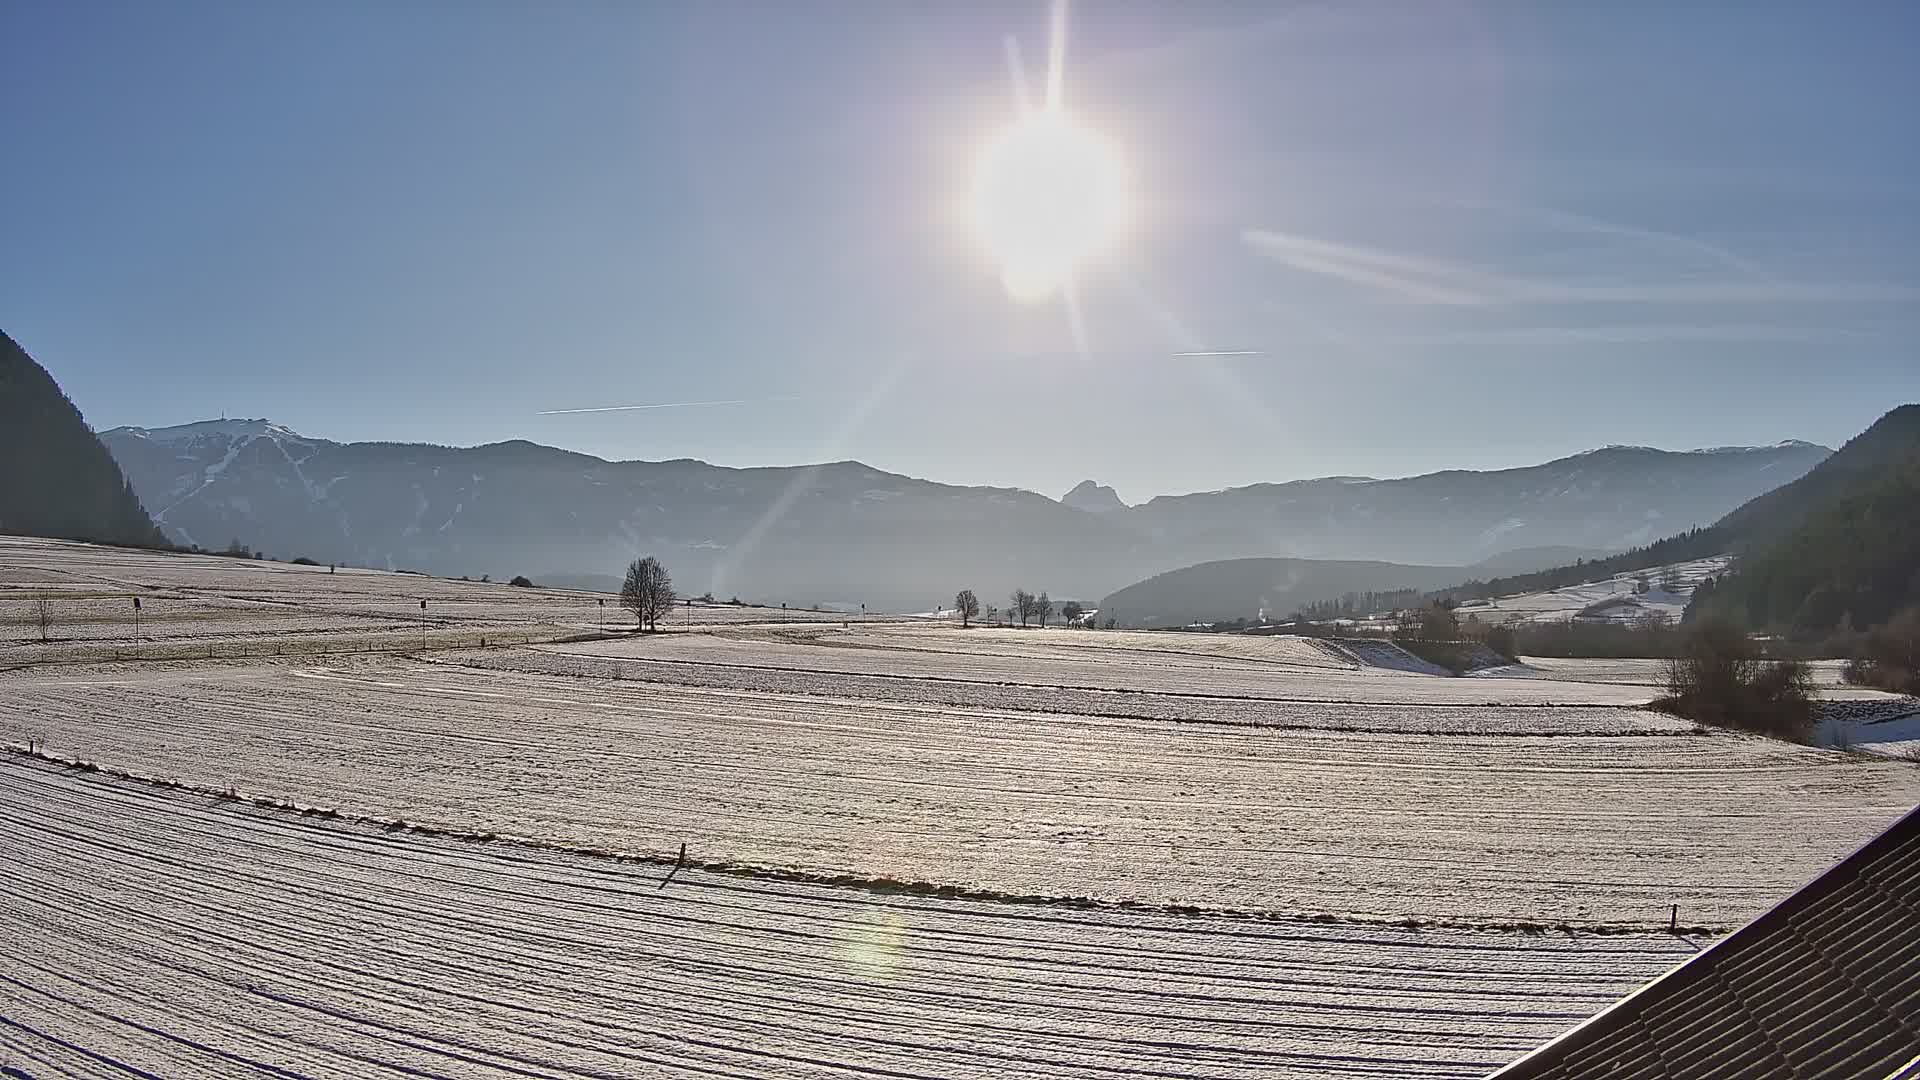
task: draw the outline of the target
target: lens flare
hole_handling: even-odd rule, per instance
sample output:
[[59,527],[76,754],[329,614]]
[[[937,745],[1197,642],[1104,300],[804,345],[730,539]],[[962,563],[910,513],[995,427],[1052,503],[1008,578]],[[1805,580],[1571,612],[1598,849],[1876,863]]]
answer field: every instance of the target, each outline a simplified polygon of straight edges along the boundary
[[896,912],[865,910],[860,913],[858,923],[844,927],[840,932],[840,953],[848,971],[857,977],[872,983],[888,983],[900,976],[906,963],[905,947],[908,931],[905,920]]

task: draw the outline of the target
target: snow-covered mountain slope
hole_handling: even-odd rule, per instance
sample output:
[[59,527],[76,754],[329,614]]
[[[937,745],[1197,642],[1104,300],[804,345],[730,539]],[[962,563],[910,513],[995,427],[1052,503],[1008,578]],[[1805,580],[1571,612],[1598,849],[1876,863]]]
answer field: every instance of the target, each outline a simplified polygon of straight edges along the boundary
[[1455,612],[1462,620],[1470,616],[1491,624],[1549,623],[1575,621],[1633,624],[1654,616],[1678,622],[1700,581],[1726,573],[1730,560],[1726,555],[1619,573],[1603,580],[1549,590],[1463,603]]
[[1163,498],[1130,509],[1082,484],[1107,510],[1098,513],[1018,489],[945,485],[881,471],[853,461],[797,467],[730,469],[693,460],[617,462],[520,441],[465,448],[393,443],[340,443],[307,436],[264,419],[224,419],[160,428],[116,428],[101,435],[155,519],[178,540],[217,549],[235,540],[279,556],[448,573],[613,578],[637,552],[661,555],[683,591],[804,604],[835,603],[924,611],[965,586],[994,599],[1018,585],[1059,595],[1101,596],[1130,581],[1208,559],[1279,555],[1413,561],[1464,566],[1515,548],[1612,548],[1714,518],[1747,498],[1805,472],[1825,451],[1799,447],[1730,452],[1599,451],[1536,467],[1493,473],[1449,472],[1402,480],[1329,479]]

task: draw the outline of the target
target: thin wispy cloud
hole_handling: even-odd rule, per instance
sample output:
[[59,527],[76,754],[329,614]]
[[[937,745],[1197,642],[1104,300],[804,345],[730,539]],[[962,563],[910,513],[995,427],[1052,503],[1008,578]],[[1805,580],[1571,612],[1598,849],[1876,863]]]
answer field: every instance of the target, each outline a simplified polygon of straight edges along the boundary
[[1331,257],[1285,243],[1268,234],[1249,237],[1256,251],[1272,259],[1301,270],[1390,293],[1412,303],[1458,306],[1486,306],[1494,302],[1490,296],[1478,290],[1393,272],[1371,264],[1373,259],[1352,255],[1372,256],[1376,254],[1359,249],[1347,257]]
[[706,407],[733,406],[799,400],[815,395],[780,395],[760,398],[647,403],[562,409],[542,410],[537,415],[563,415]]
[[1828,283],[1781,281],[1731,282],[1697,281],[1664,283],[1570,284],[1516,281],[1511,302],[1565,303],[1796,304],[1900,303],[1920,299],[1920,288],[1894,284],[1862,282],[1840,282]]
[[1531,327],[1431,332],[1380,337],[1375,342],[1387,346],[1503,345],[1543,347],[1595,344],[1712,343],[1844,343],[1875,339],[1875,333],[1841,328],[1728,324],[1724,325],[1644,325]]
[[1216,358],[1249,357],[1265,355],[1261,350],[1189,350],[1175,352],[1171,354],[1174,358]]
[[1909,285],[1868,282],[1816,282],[1755,279],[1586,282],[1490,272],[1464,263],[1316,239],[1269,229],[1249,229],[1242,233],[1243,242],[1252,252],[1294,268],[1372,288],[1411,303],[1459,306],[1505,306],[1535,304],[1805,304],[1900,303],[1920,299],[1920,289]]
[[1486,211],[1532,222],[1558,232],[1624,240],[1644,250],[1672,256],[1689,257],[1705,261],[1748,278],[1770,280],[1776,276],[1761,265],[1722,246],[1693,236],[1598,218],[1556,208],[1503,202],[1456,201],[1443,204],[1470,210]]

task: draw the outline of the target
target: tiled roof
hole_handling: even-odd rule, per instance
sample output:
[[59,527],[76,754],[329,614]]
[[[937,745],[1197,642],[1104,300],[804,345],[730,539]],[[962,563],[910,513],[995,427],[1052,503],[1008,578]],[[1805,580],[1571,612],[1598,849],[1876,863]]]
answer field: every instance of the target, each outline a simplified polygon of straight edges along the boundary
[[1875,839],[1758,918],[1570,1032],[1493,1074],[1497,1080],[1763,1080],[1767,1078],[1890,1078],[1920,1075],[1920,834],[1920,808],[1916,808]]

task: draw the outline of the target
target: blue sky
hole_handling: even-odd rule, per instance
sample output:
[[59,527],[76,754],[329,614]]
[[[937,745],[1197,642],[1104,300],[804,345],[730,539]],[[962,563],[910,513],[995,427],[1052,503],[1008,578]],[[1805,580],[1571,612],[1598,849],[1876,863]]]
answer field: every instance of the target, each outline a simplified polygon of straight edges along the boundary
[[[1013,34],[1032,69],[1047,53],[1045,4],[927,4],[16,3],[0,6],[1,325],[51,369],[96,427],[263,415],[316,436],[467,444],[522,437],[608,456],[772,465],[848,457],[941,481],[1025,486],[1056,495],[1088,476],[1117,486],[1124,498],[1328,474],[1388,475],[1525,464],[1612,442],[1688,447],[1802,438],[1837,444],[1895,404],[1920,399],[1920,146],[1910,109],[1920,98],[1920,8],[1904,4],[1091,4],[1071,11],[1066,105],[1122,146],[1140,206],[1120,251],[1081,272],[1082,352],[1060,303],[1014,304],[955,213],[975,153],[1014,114],[1003,40]],[[562,415],[543,410],[744,399],[750,404]]]

